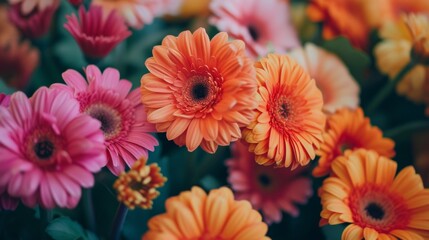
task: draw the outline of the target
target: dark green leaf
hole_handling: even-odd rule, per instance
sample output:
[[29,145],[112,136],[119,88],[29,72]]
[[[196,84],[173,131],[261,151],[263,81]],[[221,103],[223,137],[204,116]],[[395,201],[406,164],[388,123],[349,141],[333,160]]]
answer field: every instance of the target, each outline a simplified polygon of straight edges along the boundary
[[360,50],[356,49],[350,44],[349,40],[343,37],[339,37],[329,41],[325,41],[322,45],[322,47],[338,56],[345,64],[348,68],[350,72],[353,76],[358,82],[362,82],[362,81],[365,76],[365,71],[370,64],[370,59],[367,54]]
[[47,226],[46,231],[50,237],[51,237],[56,240],[69,240],[84,239],[88,239],[83,228],[76,222],[72,220],[68,217],[61,217],[54,220]]

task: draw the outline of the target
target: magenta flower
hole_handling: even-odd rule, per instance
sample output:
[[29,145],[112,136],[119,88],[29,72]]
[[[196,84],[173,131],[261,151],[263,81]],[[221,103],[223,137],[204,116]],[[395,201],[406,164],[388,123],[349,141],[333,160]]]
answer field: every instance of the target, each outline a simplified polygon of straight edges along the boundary
[[10,102],[10,96],[3,93],[0,93],[0,106],[8,107]]
[[21,92],[14,93],[11,97],[9,108],[0,106],[0,153],[0,190],[5,189],[10,196],[20,198],[25,205],[33,207],[38,203],[44,208],[50,209],[56,207],[74,208],[81,197],[81,187],[92,187],[94,183],[94,177],[92,173],[98,172],[106,163],[105,149],[103,134],[99,129],[100,123],[88,116],[79,112],[79,103],[74,99],[68,93],[42,87],[29,99]]
[[296,32],[290,22],[289,4],[285,1],[275,0],[227,0],[212,0],[210,7],[213,15],[210,19],[211,24],[215,25],[220,31],[226,32],[235,39],[243,40],[246,44],[246,48],[252,57],[265,56],[268,52],[272,50],[276,52],[284,52],[288,49],[296,47],[300,45]]
[[[53,16],[57,9],[59,5],[59,0],[54,0],[50,5],[46,6],[42,9],[38,8],[34,8],[31,12],[26,13],[21,6],[22,3],[12,5],[9,11],[9,17],[11,22],[26,36],[30,38],[38,38],[44,35],[49,31],[52,21]],[[31,2],[30,0],[25,2]]]
[[148,156],[148,150],[154,151],[154,147],[158,145],[158,141],[150,133],[155,131],[154,125],[148,123],[146,113],[141,101],[140,90],[136,89],[130,92],[132,85],[128,80],[120,80],[119,72],[115,69],[111,68],[107,68],[102,74],[95,65],[89,65],[85,71],[87,81],[76,70],[67,70],[62,76],[67,85],[59,84],[54,84],[53,87],[62,89],[70,92],[80,103],[80,111],[88,114],[101,122],[101,130],[103,131],[106,141],[108,163],[107,166],[113,174],[117,175],[125,170],[125,165],[130,166],[139,158]]
[[299,210],[295,204],[305,204],[313,193],[312,188],[311,179],[303,175],[303,171],[305,171],[306,167],[299,167],[292,171],[288,168],[277,168],[259,165],[254,161],[255,155],[248,151],[248,144],[240,141],[232,144],[232,158],[227,160],[227,164],[229,173],[228,181],[231,185],[237,199],[250,201],[255,209],[261,209],[263,213],[265,222],[269,224],[273,222],[280,222],[282,218],[282,210],[295,217],[299,215]]
[[123,19],[115,11],[111,11],[107,16],[103,16],[103,13],[101,7],[95,6],[91,6],[89,10],[86,13],[84,7],[80,7],[79,14],[80,23],[78,17],[74,14],[66,16],[68,21],[63,25],[70,33],[79,45],[85,55],[95,58],[102,58],[109,54],[113,48],[115,48],[118,44],[131,35],[131,33],[128,29]]

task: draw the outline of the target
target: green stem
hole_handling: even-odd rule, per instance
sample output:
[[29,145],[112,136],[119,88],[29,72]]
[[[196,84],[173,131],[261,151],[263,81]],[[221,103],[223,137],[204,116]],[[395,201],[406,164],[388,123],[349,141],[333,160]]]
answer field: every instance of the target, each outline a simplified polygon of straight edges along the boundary
[[44,220],[44,222],[46,225],[49,224],[50,220],[51,222],[53,218],[53,212],[52,210],[44,209],[40,208],[40,217],[43,222]]
[[96,232],[96,225],[94,209],[92,197],[92,193],[91,189],[84,189],[83,192],[83,203],[85,219],[86,219],[87,228],[93,232]]
[[388,82],[381,90],[373,99],[368,106],[366,110],[367,115],[369,115],[373,113],[385,99],[394,89],[400,80],[402,80],[407,73],[416,66],[416,62],[412,60],[396,75],[396,76],[393,80]]
[[[50,222],[52,221],[53,217],[53,210],[44,209],[39,206],[40,216],[40,220],[41,218],[43,228],[46,229]],[[46,240],[50,239],[46,231],[45,230],[42,236],[43,239]]]
[[410,135],[408,134],[413,133],[418,131],[425,130],[429,129],[429,121],[418,121],[414,122],[408,123],[392,129],[385,131],[385,136],[393,139],[396,140],[400,138],[405,135]]
[[117,209],[114,220],[112,226],[112,230],[110,238],[112,240],[119,240],[123,225],[126,219],[128,209],[124,204],[120,203]]

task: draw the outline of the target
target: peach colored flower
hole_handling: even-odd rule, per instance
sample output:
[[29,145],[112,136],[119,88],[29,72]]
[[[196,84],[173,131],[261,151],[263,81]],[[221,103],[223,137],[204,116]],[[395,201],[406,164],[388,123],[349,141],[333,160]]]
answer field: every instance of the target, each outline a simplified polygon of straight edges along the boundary
[[200,28],[192,34],[188,31],[182,32],[178,37],[168,36],[164,39],[161,46],[154,47],[153,56],[146,61],[146,65],[150,72],[142,77],[141,82],[142,101],[148,112],[148,121],[155,124],[158,132],[166,132],[167,139],[172,140],[180,146],[186,145],[189,151],[193,151],[199,146],[209,153],[214,153],[219,145],[226,146],[242,137],[240,128],[247,126],[250,122],[257,104],[255,97],[257,84],[255,78],[255,71],[252,65],[252,61],[246,56],[243,41],[228,41],[227,33],[219,33],[211,41],[204,29]]
[[255,64],[257,71],[259,105],[251,123],[243,130],[243,137],[250,145],[249,150],[256,154],[255,160],[262,165],[269,165],[274,164],[279,167],[287,167],[291,166],[292,170],[300,166],[304,166],[308,164],[310,160],[315,158],[315,152],[319,147],[322,141],[322,134],[325,123],[325,116],[322,111],[323,103],[323,99],[321,91],[317,88],[314,80],[291,57],[274,54],[270,54],[265,58],[263,58]]
[[362,49],[366,49],[368,44],[369,34],[372,28],[376,28],[380,26],[385,19],[392,19],[391,5],[390,0],[336,0],[311,0],[308,10],[308,14],[311,20],[323,23],[323,37],[326,39],[331,39],[340,36],[344,36],[348,38],[354,46]]
[[200,187],[193,187],[191,191],[182,192],[179,196],[172,197],[167,200],[165,204],[166,208],[166,213],[155,216],[150,219],[148,223],[149,231],[143,235],[142,240],[152,240],[156,239],[175,240],[217,239],[228,240],[269,240],[270,238],[266,237],[268,227],[262,220],[261,216],[257,211],[253,210],[249,202],[245,201],[236,201],[230,189],[223,187],[218,189],[212,190],[207,195]]
[[316,154],[321,157],[318,162],[318,166],[313,171],[313,175],[319,177],[329,174],[331,170],[331,164],[335,159],[343,154],[345,150],[363,148],[376,151],[380,155],[388,157],[393,157],[395,154],[394,148],[395,144],[390,138],[383,138],[381,130],[377,127],[371,126],[369,118],[365,117],[361,107],[355,110],[341,109],[334,114],[328,117],[326,128],[323,138],[324,140]]
[[296,49],[289,53],[310,75],[310,77],[314,78],[318,87],[322,91],[324,106],[323,108],[325,112],[332,113],[341,108],[346,107],[352,109],[358,108],[359,102],[359,87],[354,78],[350,74],[347,68],[341,60],[336,56],[309,42],[305,47]]
[[375,48],[374,52],[379,70],[383,73],[387,74],[391,79],[395,78],[399,73],[411,60],[412,53],[416,58],[416,60],[421,62],[411,69],[397,85],[396,90],[398,94],[402,95],[415,102],[429,104],[429,67],[425,66],[425,55],[429,54],[429,31],[424,29],[429,28],[429,18],[424,15],[405,15],[399,21],[386,23],[379,32],[383,40]]
[[323,184],[319,191],[323,209],[321,213],[321,225],[328,224],[334,225],[339,224],[348,224],[342,234],[342,240],[371,239],[377,240],[390,239],[405,239],[420,240],[429,239],[429,190],[424,188],[421,177],[417,174],[412,166],[404,168],[396,176],[397,162],[379,155],[375,152],[361,149],[353,152],[349,151],[343,156],[336,159],[333,163],[333,171],[332,176],[324,180]]

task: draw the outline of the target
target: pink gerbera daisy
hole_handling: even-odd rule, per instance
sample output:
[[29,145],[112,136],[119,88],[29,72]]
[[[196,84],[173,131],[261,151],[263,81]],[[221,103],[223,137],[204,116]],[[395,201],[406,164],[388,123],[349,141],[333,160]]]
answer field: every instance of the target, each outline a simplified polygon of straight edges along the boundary
[[6,189],[10,196],[21,198],[24,204],[30,207],[40,204],[44,208],[50,209],[56,207],[74,208],[80,199],[81,193],[81,187],[93,187],[94,179],[92,173],[97,172],[106,164],[105,148],[103,134],[99,129],[100,123],[88,116],[79,112],[79,103],[67,93],[44,87],[36,91],[34,95],[29,99],[21,92],[14,93],[11,97],[9,108],[0,106],[0,151],[1,158],[0,163],[0,192]]
[[250,201],[255,209],[262,209],[266,223],[280,222],[282,218],[282,210],[295,217],[299,215],[299,211],[296,204],[304,204],[313,195],[311,179],[302,174],[307,169],[304,167],[299,167],[293,171],[289,168],[276,168],[264,166],[257,164],[253,153],[248,151],[248,144],[243,142],[237,142],[232,145],[232,158],[227,160],[227,164],[229,172],[228,180],[236,194],[237,199],[241,199]]
[[355,79],[353,78],[344,64],[337,56],[322,49],[313,44],[309,43],[303,48],[298,48],[291,51],[290,55],[309,73],[310,77],[314,78],[317,86],[322,92],[324,104],[323,110],[328,113],[332,113],[342,108],[356,109],[359,104],[359,87]]
[[[32,38],[37,38],[41,37],[47,33],[51,27],[52,19],[54,15],[60,4],[59,0],[53,0],[51,4],[42,9],[43,8],[36,8],[29,13],[23,12],[21,5],[25,3],[20,3],[12,5],[9,11],[9,17],[12,23],[26,36]],[[29,0],[25,2],[30,2],[35,0]]]
[[288,3],[284,1],[274,0],[227,0],[213,0],[210,6],[210,8],[214,15],[209,21],[220,30],[226,32],[234,38],[242,40],[246,43],[246,48],[252,57],[265,56],[271,50],[278,52],[283,52],[288,49],[299,46],[299,41],[297,35],[290,22],[289,7]]
[[113,48],[118,44],[131,35],[131,33],[128,29],[122,17],[115,11],[111,11],[107,16],[103,16],[102,8],[98,6],[91,6],[89,10],[86,13],[84,7],[80,7],[79,12],[79,18],[74,14],[66,16],[68,21],[63,25],[70,33],[79,45],[85,55],[95,58],[100,58],[108,55]]
[[158,145],[158,141],[149,133],[155,131],[155,126],[147,122],[145,110],[141,102],[140,91],[137,89],[130,92],[132,83],[127,80],[120,80],[119,72],[115,69],[111,68],[107,68],[103,73],[94,65],[89,65],[85,71],[87,80],[79,73],[74,70],[67,70],[62,76],[67,85],[59,84],[55,84],[52,86],[70,91],[80,103],[80,111],[88,114],[101,122],[101,129],[104,134],[106,142],[108,163],[107,166],[113,174],[117,175],[125,170],[125,165],[131,166],[136,160],[142,157],[148,157],[148,150],[154,151],[154,147]]
[[3,93],[0,93],[0,106],[8,107],[10,102],[10,96]]

